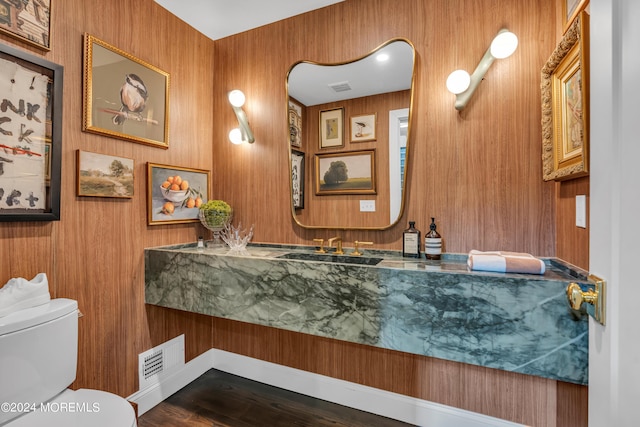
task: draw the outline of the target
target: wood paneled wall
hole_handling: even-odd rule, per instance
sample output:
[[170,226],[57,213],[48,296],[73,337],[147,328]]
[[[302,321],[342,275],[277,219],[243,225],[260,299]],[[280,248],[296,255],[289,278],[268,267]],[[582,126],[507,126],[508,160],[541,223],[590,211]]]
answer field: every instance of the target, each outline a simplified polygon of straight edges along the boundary
[[[214,160],[214,186],[221,197],[234,205],[238,220],[255,224],[255,241],[270,242],[309,243],[314,238],[330,238],[336,231],[308,230],[295,226],[290,216],[288,188],[286,98],[284,80],[291,64],[303,59],[320,62],[340,62],[359,57],[393,37],[405,37],[415,45],[417,52],[414,107],[411,126],[412,153],[408,163],[407,202],[404,216],[397,225],[383,232],[340,231],[344,241],[374,241],[375,247],[401,250],[401,233],[411,218],[424,233],[432,217],[436,218],[446,251],[464,253],[472,249],[521,251],[547,257],[555,255],[555,184],[542,181],[539,71],[556,44],[556,7],[551,0],[529,5],[498,0],[436,2],[408,0],[349,0],[342,3],[218,41],[215,49],[217,72],[223,75],[222,83],[214,88],[214,112],[220,121],[214,130],[214,138],[221,143],[219,155]],[[460,113],[454,109],[454,96],[446,90],[445,81],[450,71],[461,68],[473,71],[494,36],[504,26],[518,34],[520,44],[514,56],[494,63],[466,109]],[[247,96],[246,110],[257,140],[252,146],[234,147],[224,141],[234,119],[224,95],[232,88],[241,88]],[[250,188],[262,188],[260,192],[246,191]]]
[[[84,315],[80,320],[79,367],[75,387],[98,388],[126,396],[137,391],[137,355],[154,345],[185,332],[188,360],[214,347],[538,426],[583,426],[587,396],[585,387],[351,344],[144,305],[144,247],[191,242],[204,230],[197,224],[147,226],[145,174],[147,162],[212,170],[212,196],[232,203],[239,221],[256,226],[255,242],[310,243],[314,237],[331,237],[336,231],[306,230],[295,225],[289,209],[285,74],[293,62],[304,59],[326,62],[343,61],[362,55],[392,37],[405,37],[415,44],[418,56],[409,178],[406,211],[401,223],[385,232],[340,232],[345,241],[374,241],[377,248],[401,249],[401,233],[410,217],[425,231],[431,216],[436,217],[448,252],[465,252],[471,249],[511,249],[543,256],[556,256],[557,216],[568,215],[558,185],[541,181],[539,71],[558,41],[559,15],[555,0],[525,3],[502,0],[351,0],[212,43],[151,0],[130,1],[68,0],[53,2],[52,50],[45,53],[2,34],[0,40],[65,66],[61,221],[45,223],[0,223],[0,284],[12,277],[32,277],[39,272],[47,272],[53,297],[76,298]],[[85,31],[171,74],[169,150],[82,132],[82,35]],[[135,198],[128,200],[75,197],[75,152],[79,149],[131,158],[135,161]],[[473,71],[495,33],[504,25],[519,35],[520,45],[513,57],[495,62],[464,112],[453,109],[454,98],[443,86],[448,74],[457,67]],[[232,146],[226,136],[236,121],[225,94],[236,87],[248,95],[245,108],[257,139],[254,145]],[[562,247],[563,256],[583,262],[584,239]]]
[[[165,339],[165,331],[189,330],[198,333],[202,327],[196,322],[147,317],[144,302],[144,247],[194,240],[204,231],[194,224],[147,226],[146,201],[146,162],[210,169],[213,156],[212,97],[200,95],[213,93],[213,42],[195,31],[151,0],[136,1],[64,0],[52,2],[51,52],[44,52],[1,34],[0,41],[64,66],[61,210],[61,220],[56,222],[0,223],[0,284],[12,277],[31,278],[41,271],[47,273],[52,296],[77,299],[83,316],[79,321],[79,364],[75,386],[107,390],[125,396],[137,391],[137,355]],[[171,74],[169,150],[82,132],[83,35],[86,32]],[[134,199],[83,198],[75,196],[76,166],[75,156],[78,149],[134,159]],[[162,337],[155,341],[155,333],[150,324],[162,329]],[[197,339],[200,352],[211,347]],[[210,322],[204,327],[209,334]]]

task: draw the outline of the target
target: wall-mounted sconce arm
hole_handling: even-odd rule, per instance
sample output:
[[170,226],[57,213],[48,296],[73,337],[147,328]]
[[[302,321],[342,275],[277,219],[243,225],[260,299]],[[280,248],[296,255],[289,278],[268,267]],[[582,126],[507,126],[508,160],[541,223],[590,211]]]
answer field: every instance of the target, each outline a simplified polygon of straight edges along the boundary
[[234,90],[228,93],[228,98],[230,103],[237,118],[240,127],[233,129],[229,134],[229,138],[233,144],[238,144],[244,142],[253,143],[255,139],[247,118],[247,116],[242,107],[245,101],[245,95],[239,90]]
[[249,125],[247,117],[245,111],[240,107],[232,106],[234,112],[236,116],[239,123],[239,128],[242,136],[242,140],[251,143],[256,142],[252,131]]
[[518,43],[517,36],[503,28],[494,39],[471,76],[463,70],[457,70],[450,74],[447,80],[447,88],[456,95],[455,109],[459,111],[465,108],[469,100],[482,80],[495,59],[501,59],[509,56],[516,50]]
[[455,109],[460,111],[464,109],[473,94],[480,83],[483,79],[486,73],[495,59],[488,48],[478,65],[470,77],[470,81],[469,86],[466,91],[463,92],[456,95]]

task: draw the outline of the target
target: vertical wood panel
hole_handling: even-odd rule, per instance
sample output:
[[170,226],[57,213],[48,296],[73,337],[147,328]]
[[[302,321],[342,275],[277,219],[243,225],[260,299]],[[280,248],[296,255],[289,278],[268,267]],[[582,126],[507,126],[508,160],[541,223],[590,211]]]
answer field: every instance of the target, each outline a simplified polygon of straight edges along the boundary
[[[243,88],[249,101],[246,110],[258,141],[251,146],[239,147],[222,146],[222,154],[214,159],[215,167],[223,177],[216,188],[222,197],[237,208],[237,218],[244,223],[255,223],[255,242],[309,243],[322,232],[298,228],[290,219],[288,187],[286,97],[284,82],[289,66],[301,59],[323,62],[345,61],[360,56],[393,37],[407,37],[417,48],[417,69],[407,197],[408,201],[403,219],[389,230],[375,233],[341,231],[344,241],[371,240],[380,248],[401,250],[401,233],[410,217],[425,231],[433,215],[443,236],[446,251],[464,253],[472,249],[505,249],[528,252],[542,256],[553,256],[555,249],[554,184],[542,182],[539,70],[555,45],[555,5],[550,1],[528,5],[497,0],[436,2],[352,0],[218,41],[215,54],[228,88]],[[495,62],[466,109],[459,113],[453,108],[454,98],[445,88],[446,77],[455,68],[474,69],[498,30],[505,26],[519,35],[520,45],[513,57]],[[233,121],[232,113],[221,93],[215,96],[214,111],[224,121],[214,130],[216,140],[224,141]],[[261,192],[247,196],[247,188],[262,188]],[[465,32],[451,31],[463,25]]]
[[[180,327],[164,322],[158,332],[148,321],[159,322],[158,316],[147,317],[144,304],[144,247],[190,241],[203,232],[196,224],[150,227],[146,225],[146,161],[211,170],[212,155],[212,102],[210,96],[193,96],[213,92],[213,43],[164,10],[152,0],[130,1],[65,0],[53,2],[51,51],[46,54],[0,34],[1,43],[11,44],[64,66],[61,213],[61,221],[46,223],[0,223],[0,282],[19,276],[31,278],[38,272],[47,272],[52,296],[77,299],[83,315],[79,322],[79,363],[75,387],[99,388],[125,396],[137,391],[137,355],[157,343],[158,335],[178,334]],[[169,150],[81,132],[82,106],[83,32],[89,33],[169,73],[171,77]],[[133,200],[75,197],[76,164],[75,152],[79,149],[135,159]],[[183,322],[184,329],[202,335],[194,322]],[[203,341],[203,345],[197,345],[189,352],[199,354],[210,341]]]
[[[562,182],[556,184],[558,188],[558,195],[556,199],[557,207],[557,239],[556,256],[587,271],[589,267],[589,181],[588,177],[581,178]],[[587,200],[587,228],[581,228],[576,226],[576,204],[575,200],[577,195],[585,195]]]

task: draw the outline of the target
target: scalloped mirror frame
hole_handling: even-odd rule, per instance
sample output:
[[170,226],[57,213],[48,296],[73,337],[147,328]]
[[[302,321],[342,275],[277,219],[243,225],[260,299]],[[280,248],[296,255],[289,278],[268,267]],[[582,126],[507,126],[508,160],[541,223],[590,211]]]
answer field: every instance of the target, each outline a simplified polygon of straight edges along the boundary
[[[414,44],[407,39],[398,37],[390,39],[363,56],[345,62],[329,63],[324,63],[302,60],[293,64],[287,73],[285,83],[287,94],[286,99],[287,125],[289,129],[289,100],[301,102],[291,94],[290,79],[293,71],[298,65],[326,67],[337,67],[356,63],[369,58],[374,58],[376,54],[392,43],[405,42],[411,50],[411,64],[408,113],[408,126],[406,138],[405,165],[402,178],[402,184],[399,210],[396,219],[390,219],[388,223],[378,225],[364,226],[344,224],[311,224],[302,222],[296,214],[293,198],[293,180],[291,167],[293,150],[299,153],[300,148],[287,141],[287,151],[289,155],[289,182],[290,208],[292,217],[298,226],[307,229],[319,229],[360,230],[386,230],[397,224],[403,216],[406,200],[406,191],[409,161],[411,149],[411,127],[413,111],[416,53]],[[306,164],[306,174],[314,174],[313,156],[307,154],[305,158]],[[349,145],[349,117],[344,116],[344,126],[347,130],[345,134],[345,147]],[[313,191],[313,186],[308,185],[311,180],[307,180],[303,187],[307,191]],[[388,112],[376,112],[379,120],[388,116]],[[328,209],[325,202],[322,208],[326,212],[331,210],[330,205]],[[325,152],[334,154],[334,150],[320,149]],[[309,209],[309,204],[305,200],[304,209]],[[392,89],[378,94],[394,92]],[[362,195],[361,199],[368,199],[367,195]],[[358,146],[353,142],[351,149]],[[336,84],[344,80],[336,79]],[[343,146],[342,150],[351,151]],[[337,102],[344,99],[333,100]],[[388,209],[388,203],[384,209]],[[389,179],[389,176],[383,178]],[[344,98],[347,100],[352,98]]]

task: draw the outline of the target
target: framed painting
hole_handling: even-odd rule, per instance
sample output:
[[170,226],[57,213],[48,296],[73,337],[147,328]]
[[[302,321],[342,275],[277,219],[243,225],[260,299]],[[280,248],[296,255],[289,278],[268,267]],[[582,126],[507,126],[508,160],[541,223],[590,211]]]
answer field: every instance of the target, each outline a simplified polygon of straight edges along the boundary
[[1,93],[0,118],[0,221],[48,221],[60,219],[60,205],[62,120],[63,67],[11,47],[0,45],[0,89]]
[[302,106],[290,98],[288,111],[289,119],[290,141],[291,146],[299,148],[302,146]]
[[563,26],[563,31],[566,32],[573,22],[584,9],[588,6],[589,0],[562,0]]
[[351,194],[376,194],[375,157],[375,149],[334,153],[316,154],[315,159],[315,171],[316,195]]
[[119,157],[85,151],[77,150],[77,169],[76,192],[77,196],[82,196],[116,198],[132,198],[134,194],[134,163],[133,159]]
[[90,35],[84,34],[84,57],[83,130],[94,133],[122,139],[166,149],[168,148],[169,122],[169,91],[170,77],[168,73]]
[[588,175],[589,77],[589,36],[588,13],[582,12],[565,34],[562,40],[541,71],[543,170],[544,181],[557,180],[566,180]]
[[319,126],[319,134],[320,148],[327,148],[344,147],[344,108],[340,108],[320,111]]
[[210,171],[151,163],[147,163],[147,203],[148,225],[172,224],[194,222],[199,222],[199,207],[208,200],[209,192]]
[[294,209],[304,209],[304,192],[305,170],[305,153],[295,150],[291,150],[291,178],[292,200]]
[[352,116],[350,120],[350,136],[351,134],[350,142],[361,142],[376,141],[376,122],[377,114],[375,113],[369,114],[356,116]]
[[24,0],[20,1],[10,0],[0,0],[0,32],[7,34],[38,48],[50,50],[50,32],[51,0]]

